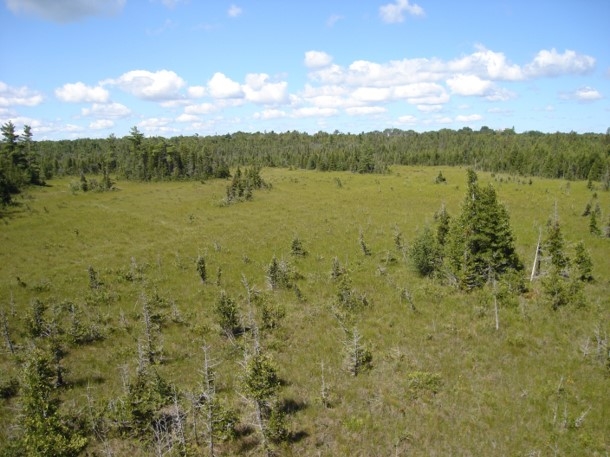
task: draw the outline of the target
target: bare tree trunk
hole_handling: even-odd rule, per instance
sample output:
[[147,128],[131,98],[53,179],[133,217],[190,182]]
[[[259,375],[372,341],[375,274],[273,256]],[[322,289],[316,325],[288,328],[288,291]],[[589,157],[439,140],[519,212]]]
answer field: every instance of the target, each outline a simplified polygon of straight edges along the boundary
[[539,231],[539,236],[536,248],[534,260],[531,273],[530,280],[531,281],[533,281],[535,277],[539,274],[540,270],[540,249],[542,233],[540,229]]

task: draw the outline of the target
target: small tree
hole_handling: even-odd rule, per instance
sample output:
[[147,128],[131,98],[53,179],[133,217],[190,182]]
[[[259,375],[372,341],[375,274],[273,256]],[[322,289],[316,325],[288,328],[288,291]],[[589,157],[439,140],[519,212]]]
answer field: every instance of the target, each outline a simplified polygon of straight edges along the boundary
[[590,282],[594,280],[592,273],[593,263],[590,254],[581,240],[575,247],[575,253],[574,264],[577,271],[577,278],[582,281]]
[[203,284],[204,283],[205,283],[207,279],[207,275],[206,264],[205,258],[203,256],[199,255],[196,260],[196,266],[197,272]]
[[[243,389],[245,397],[254,403],[256,424],[261,440],[261,444],[265,452],[269,455],[269,443],[271,439],[269,427],[269,420],[271,416],[273,402],[276,397],[280,387],[280,380],[275,366],[267,354],[258,351],[246,360],[242,382]],[[278,424],[277,423],[274,426],[277,431]],[[276,422],[278,417],[274,417]]]
[[59,413],[60,401],[56,394],[56,389],[54,383],[55,374],[50,357],[44,352],[37,348],[33,348],[26,357],[23,369],[21,386],[22,390],[21,396],[23,437],[20,441],[20,446],[26,455],[39,456],[54,456],[77,457],[87,444],[87,439],[78,432],[71,429]]
[[410,249],[410,256],[411,262],[415,270],[422,276],[431,276],[440,269],[442,261],[442,252],[431,228],[427,225],[414,240]]
[[488,272],[493,271],[496,278],[512,270],[520,271],[523,267],[517,255],[511,230],[508,212],[504,206],[498,202],[496,192],[492,186],[483,187],[479,186],[477,174],[472,170],[468,170],[467,180],[468,188],[459,217],[453,220],[447,239],[445,250],[449,268],[462,288],[469,290],[474,288],[483,286],[488,280]]
[[224,334],[228,337],[234,336],[239,327],[239,319],[238,308],[235,301],[222,289],[216,303],[214,310],[218,320],[218,322]]
[[304,248],[302,242],[297,235],[292,239],[291,246],[291,253],[294,257],[295,256],[303,257],[307,255],[307,251]]
[[345,352],[345,364],[348,371],[352,376],[356,376],[362,372],[371,369],[372,365],[372,354],[367,344],[365,344],[361,335],[356,327],[354,327],[350,330],[346,330],[346,338],[343,343]]

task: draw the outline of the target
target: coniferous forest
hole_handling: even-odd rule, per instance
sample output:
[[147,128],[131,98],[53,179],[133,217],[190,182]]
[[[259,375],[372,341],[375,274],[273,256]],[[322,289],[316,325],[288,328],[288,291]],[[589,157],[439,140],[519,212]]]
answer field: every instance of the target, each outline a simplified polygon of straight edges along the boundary
[[607,395],[610,377],[610,134],[545,133],[462,129],[420,133],[398,130],[362,133],[241,133],[204,137],[146,137],[135,127],[123,138],[38,141],[28,125],[20,135],[12,123],[3,124],[0,163],[0,456],[391,455],[431,455],[606,456],[610,451],[610,401]]

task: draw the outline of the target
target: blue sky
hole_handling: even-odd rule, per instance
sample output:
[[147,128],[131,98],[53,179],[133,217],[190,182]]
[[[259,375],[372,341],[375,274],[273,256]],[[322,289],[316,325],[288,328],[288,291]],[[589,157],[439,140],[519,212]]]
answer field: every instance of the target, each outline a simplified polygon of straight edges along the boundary
[[360,132],[393,128],[421,131],[463,127],[544,131],[605,132],[610,125],[610,1],[518,0],[383,0],[379,1],[311,0],[305,2],[273,0],[3,0],[0,9],[0,123],[12,121],[18,129],[30,124],[35,139],[125,136],[134,125],[147,136],[206,135],[245,131]]

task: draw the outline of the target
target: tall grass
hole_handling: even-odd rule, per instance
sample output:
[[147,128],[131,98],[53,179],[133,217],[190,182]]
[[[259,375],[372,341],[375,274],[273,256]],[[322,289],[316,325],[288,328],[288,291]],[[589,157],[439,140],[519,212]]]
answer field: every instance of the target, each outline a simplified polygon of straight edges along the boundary
[[[23,317],[36,297],[51,305],[69,301],[81,306],[88,322],[97,322],[106,339],[70,349],[65,362],[68,387],[62,390],[63,410],[85,414],[87,393],[100,409],[123,392],[124,374],[135,373],[138,341],[143,335],[142,299],[158,296],[164,318],[161,328],[162,361],[156,369],[182,392],[195,389],[201,381],[202,345],[207,344],[218,363],[219,394],[238,410],[245,425],[249,414],[238,393],[244,338],[238,337],[235,344],[223,337],[213,311],[220,289],[237,300],[246,321],[244,278],[286,314],[262,342],[276,362],[283,381],[280,397],[291,406],[288,420],[293,440],[279,449],[282,455],[605,455],[610,451],[607,346],[602,350],[610,329],[610,240],[591,235],[582,210],[595,196],[585,183],[478,174],[482,183],[490,182],[509,211],[517,249],[526,266],[531,264],[540,229],[557,213],[568,245],[583,240],[592,255],[595,281],[585,286],[586,307],[568,306],[554,311],[546,304],[538,281],[531,284],[527,293],[500,304],[496,331],[492,293],[488,289],[467,294],[416,275],[393,241],[398,229],[407,246],[444,204],[451,215],[457,216],[466,186],[464,168],[442,168],[447,184],[434,184],[440,168],[394,167],[387,176],[267,169],[261,173],[272,189],[255,191],[253,201],[223,206],[226,181],[149,183],[119,182],[116,191],[101,193],[71,193],[68,181],[53,180],[48,187],[34,190],[0,223],[0,305],[7,314],[11,336],[20,351],[28,344]],[[373,353],[373,368],[354,377],[344,367],[342,322],[336,317],[337,283],[330,275],[335,256],[346,271],[352,288],[370,303],[352,314],[352,320]],[[265,274],[272,257],[288,262],[301,278],[293,280],[299,289],[268,290]],[[0,402],[0,443],[11,436],[19,398]],[[0,382],[18,374],[18,362],[3,345]],[[110,445],[137,455],[148,455],[146,444],[115,437]],[[247,437],[221,445],[227,455],[252,452]],[[610,210],[610,194],[597,189],[596,196],[606,221]],[[206,261],[208,280],[203,285],[194,264],[200,254]],[[291,256],[291,241],[298,236],[308,255]],[[88,267],[93,267],[103,285],[97,290],[90,289]],[[102,444],[93,438],[89,449],[101,453]],[[360,237],[365,241],[371,255],[362,254]],[[321,397],[323,379],[328,402]]]

